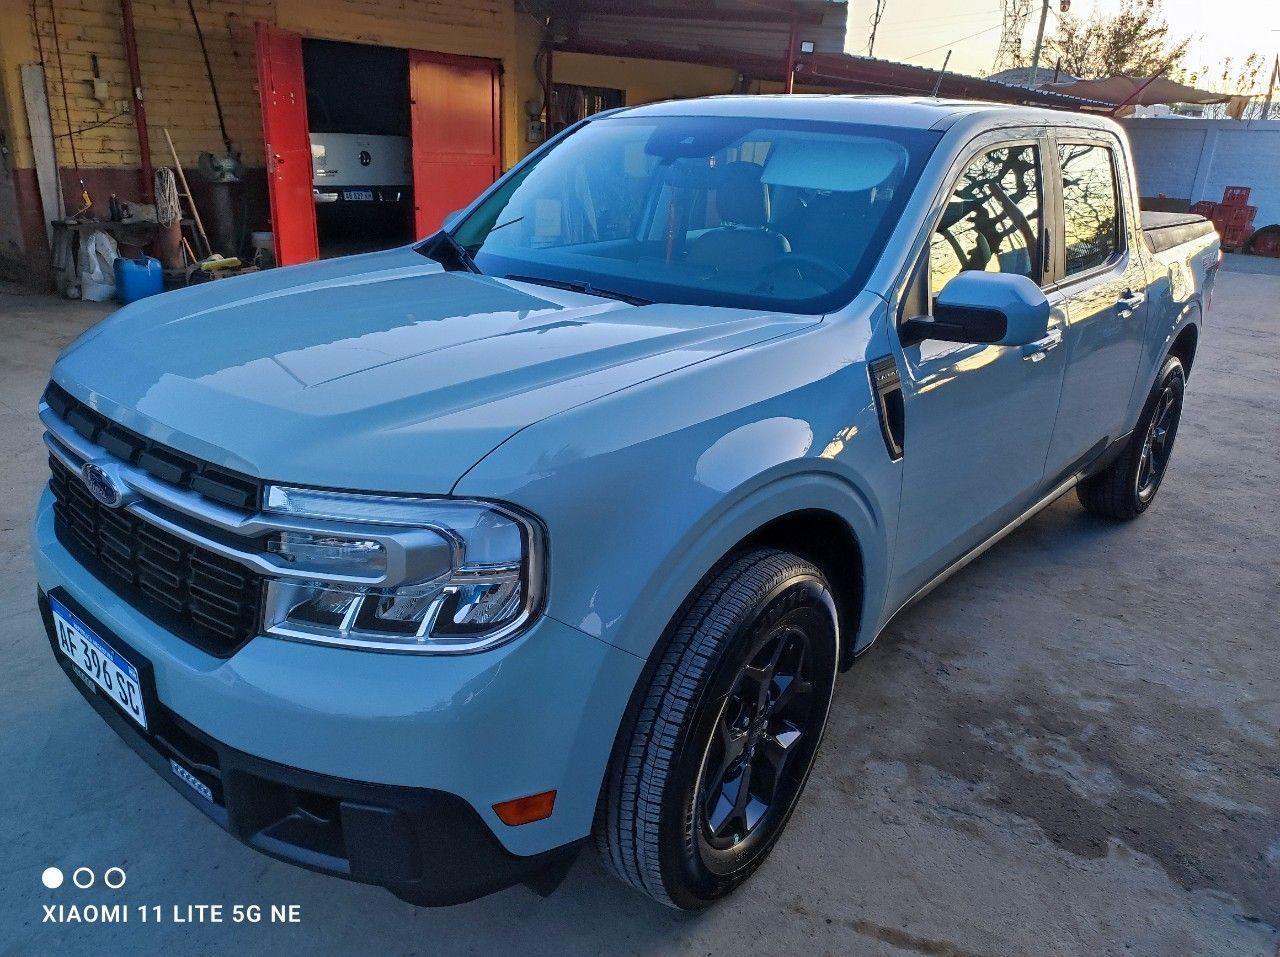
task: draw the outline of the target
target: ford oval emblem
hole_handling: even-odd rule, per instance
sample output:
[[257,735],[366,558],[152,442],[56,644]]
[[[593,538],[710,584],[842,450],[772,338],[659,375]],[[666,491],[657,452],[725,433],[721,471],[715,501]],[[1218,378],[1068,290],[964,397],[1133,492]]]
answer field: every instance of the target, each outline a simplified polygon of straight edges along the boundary
[[107,470],[94,463],[88,463],[83,466],[82,475],[89,492],[98,502],[110,508],[118,508],[124,500],[124,492],[116,481]]

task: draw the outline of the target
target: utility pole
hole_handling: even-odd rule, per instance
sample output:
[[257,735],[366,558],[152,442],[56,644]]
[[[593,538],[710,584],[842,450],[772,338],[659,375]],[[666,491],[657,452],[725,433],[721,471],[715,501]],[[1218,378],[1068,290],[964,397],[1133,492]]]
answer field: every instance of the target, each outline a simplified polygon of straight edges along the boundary
[[867,55],[870,57],[874,55],[874,46],[879,24],[882,18],[885,6],[887,0],[875,0],[874,7],[869,21],[870,27],[870,32]]
[[1034,90],[1037,84],[1038,72],[1049,5],[1049,0],[1042,0],[1042,6],[1028,83],[1029,87]]

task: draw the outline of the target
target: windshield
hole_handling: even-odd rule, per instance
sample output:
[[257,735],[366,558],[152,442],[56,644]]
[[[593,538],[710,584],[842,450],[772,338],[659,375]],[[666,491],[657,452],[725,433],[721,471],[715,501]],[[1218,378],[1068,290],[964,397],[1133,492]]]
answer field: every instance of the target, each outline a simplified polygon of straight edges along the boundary
[[866,279],[939,135],[932,132],[836,123],[717,117],[629,117],[621,115],[590,122],[530,163],[490,195],[458,226],[453,235],[483,274],[560,284],[634,301],[660,301],[820,314],[848,302]]

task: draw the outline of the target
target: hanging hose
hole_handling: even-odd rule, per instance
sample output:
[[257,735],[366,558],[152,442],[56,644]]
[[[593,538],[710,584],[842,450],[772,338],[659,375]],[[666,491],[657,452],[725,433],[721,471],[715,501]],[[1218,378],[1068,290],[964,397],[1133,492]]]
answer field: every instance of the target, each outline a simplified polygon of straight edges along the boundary
[[223,142],[228,155],[235,155],[232,141],[228,133],[221,103],[202,29],[196,11],[193,0],[188,0],[188,7],[203,58],[206,72]]
[[154,186],[156,209],[156,216],[158,224],[164,227],[168,227],[179,221],[182,215],[176,181],[173,171],[167,167],[161,167],[155,170],[155,182]]

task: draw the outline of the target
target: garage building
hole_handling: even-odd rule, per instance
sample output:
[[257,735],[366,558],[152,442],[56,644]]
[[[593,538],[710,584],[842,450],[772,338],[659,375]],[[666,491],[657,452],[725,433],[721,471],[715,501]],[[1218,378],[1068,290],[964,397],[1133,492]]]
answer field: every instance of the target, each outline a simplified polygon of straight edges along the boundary
[[[113,198],[126,203],[152,202],[153,168],[174,165],[165,133],[171,137],[197,206],[229,254],[247,254],[252,231],[273,231],[275,259],[284,264],[393,245],[426,235],[551,133],[602,108],[716,93],[797,91],[924,92],[1073,105],[1071,99],[948,74],[937,87],[933,71],[844,55],[849,9],[843,0],[648,0],[202,0],[32,0],[0,6],[0,273],[42,287],[50,274],[51,220],[80,213],[106,220]],[[208,169],[229,170],[235,183],[213,185]]]

